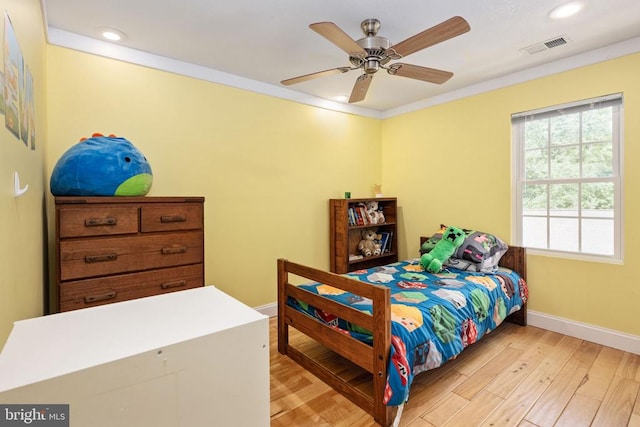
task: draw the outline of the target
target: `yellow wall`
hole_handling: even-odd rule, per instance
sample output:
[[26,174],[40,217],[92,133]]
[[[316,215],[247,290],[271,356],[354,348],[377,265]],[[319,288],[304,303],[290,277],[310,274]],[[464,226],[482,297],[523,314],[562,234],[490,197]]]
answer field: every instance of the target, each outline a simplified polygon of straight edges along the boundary
[[[630,159],[638,159],[640,97],[640,54],[629,56],[380,121],[312,107],[45,44],[38,0],[0,0],[0,5],[10,14],[26,61],[36,79],[36,127],[39,143],[35,151],[28,150],[2,127],[0,131],[0,172],[4,175],[5,191],[0,193],[0,231],[4,242],[0,259],[0,342],[4,342],[13,321],[41,314],[46,262],[46,238],[53,239],[53,217],[44,220],[43,208],[52,213],[52,198],[48,190],[48,177],[59,156],[82,137],[94,132],[113,133],[129,138],[149,158],[154,171],[154,183],[150,195],[201,195],[206,197],[206,280],[253,307],[275,302],[275,258],[285,257],[322,268],[328,268],[328,200],[350,190],[354,197],[369,197],[374,183],[382,181],[384,194],[399,197],[401,257],[416,255],[419,235],[430,234],[441,221],[494,232],[511,240],[510,115],[515,112],[616,92],[624,92],[625,136],[625,184],[624,189],[625,265],[613,265],[529,255],[530,309],[640,336],[640,327],[632,315],[640,297],[632,261],[640,255],[633,243],[640,240],[640,227],[635,220],[640,212],[638,167]],[[14,168],[30,186],[28,194],[15,200],[10,190]],[[604,281],[614,296],[610,301],[601,296]]]
[[[43,184],[45,180],[43,153],[46,145],[45,74],[45,41],[39,0],[0,0],[0,10],[5,11],[11,20],[25,63],[31,72],[34,82],[36,149],[32,150],[5,128],[5,115],[0,115],[0,187],[0,271],[0,344],[4,342],[15,320],[38,316],[43,313],[43,284],[45,280],[44,248],[46,237],[43,230],[44,218]],[[27,193],[16,199],[13,194],[13,172],[18,171],[22,184],[30,185]],[[1,18],[0,29],[4,30],[4,12]],[[2,67],[2,59],[0,54],[0,70]]]
[[640,293],[636,261],[640,256],[640,223],[637,219],[640,215],[640,169],[636,164],[640,154],[640,54],[636,54],[513,86],[385,120],[382,133],[383,182],[385,193],[397,195],[403,208],[403,221],[406,246],[400,256],[414,256],[418,249],[418,236],[432,233],[441,222],[493,232],[511,241],[511,134],[510,117],[512,113],[618,92],[624,93],[624,266],[528,255],[528,280],[530,288],[529,309],[552,315],[640,336],[640,324],[636,315]]
[[354,197],[372,195],[372,185],[380,180],[380,121],[321,109],[62,48],[50,46],[48,50],[49,118],[48,175],[59,157],[82,137],[96,132],[113,133],[130,139],[149,159],[154,175],[154,182],[149,196],[188,195],[205,195],[205,282],[214,285],[251,306],[268,304],[276,301],[276,258],[283,257],[324,268],[329,268],[328,198],[342,197],[345,191],[351,191]]

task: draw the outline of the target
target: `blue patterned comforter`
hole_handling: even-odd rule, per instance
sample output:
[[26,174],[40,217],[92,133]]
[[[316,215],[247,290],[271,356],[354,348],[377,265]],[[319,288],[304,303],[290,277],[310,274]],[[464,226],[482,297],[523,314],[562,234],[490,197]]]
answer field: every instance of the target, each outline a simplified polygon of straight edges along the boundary
[[[463,349],[494,329],[510,314],[520,309],[526,301],[528,294],[527,284],[516,272],[502,268],[492,274],[463,271],[450,268],[437,274],[428,273],[421,267],[419,258],[364,270],[355,271],[344,275],[365,282],[388,286],[391,290],[392,343],[384,401],[387,406],[399,405],[407,400],[412,380],[416,374],[437,367],[461,353]],[[344,330],[354,337],[368,343],[372,342],[371,332],[296,300],[289,299],[290,305],[322,321]],[[370,300],[323,284],[308,284],[300,287],[371,314],[373,305]]]

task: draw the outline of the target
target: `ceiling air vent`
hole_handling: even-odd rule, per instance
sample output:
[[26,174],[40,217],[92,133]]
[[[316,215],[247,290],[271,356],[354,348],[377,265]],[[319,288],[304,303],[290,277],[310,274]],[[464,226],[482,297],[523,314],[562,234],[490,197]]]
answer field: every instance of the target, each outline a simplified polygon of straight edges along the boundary
[[537,53],[559,46],[563,45],[568,43],[569,39],[565,36],[560,36],[548,40],[543,42],[537,43],[522,49],[521,50],[529,54],[533,54]]
[[563,37],[560,37],[544,42],[544,44],[547,48],[551,48],[566,44],[567,40]]

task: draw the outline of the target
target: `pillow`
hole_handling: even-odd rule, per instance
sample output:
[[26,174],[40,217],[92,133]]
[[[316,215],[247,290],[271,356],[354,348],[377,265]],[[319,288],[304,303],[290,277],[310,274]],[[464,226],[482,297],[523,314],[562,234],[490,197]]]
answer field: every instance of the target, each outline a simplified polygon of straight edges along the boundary
[[[447,266],[456,268],[462,270],[476,271],[488,273],[495,272],[498,268],[498,264],[501,258],[508,251],[508,246],[498,237],[493,234],[472,230],[462,228],[466,236],[464,242],[456,251],[449,260],[444,263]],[[441,229],[424,242],[420,250],[421,254],[429,252],[441,238],[446,226],[441,224]]]

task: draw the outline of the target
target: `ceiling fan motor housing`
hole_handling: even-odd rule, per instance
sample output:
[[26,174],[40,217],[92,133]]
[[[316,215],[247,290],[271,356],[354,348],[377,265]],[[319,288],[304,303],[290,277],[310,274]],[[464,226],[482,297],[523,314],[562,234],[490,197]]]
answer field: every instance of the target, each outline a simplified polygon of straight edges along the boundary
[[368,55],[364,58],[350,56],[350,62],[356,67],[362,67],[365,73],[372,74],[378,71],[380,64],[384,65],[391,59],[387,55],[387,50],[390,46],[390,41],[386,38],[378,36],[369,36],[356,41],[356,43],[366,51]]

